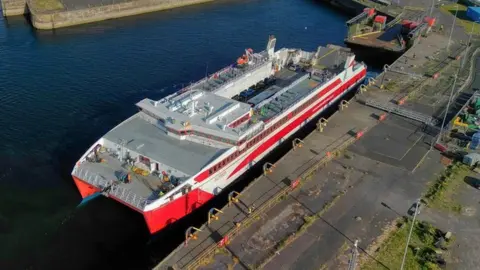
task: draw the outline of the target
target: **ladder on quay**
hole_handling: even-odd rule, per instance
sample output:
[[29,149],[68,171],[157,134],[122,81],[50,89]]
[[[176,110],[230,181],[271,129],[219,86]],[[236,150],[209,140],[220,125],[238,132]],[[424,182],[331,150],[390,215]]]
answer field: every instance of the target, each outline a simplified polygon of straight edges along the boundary
[[365,100],[365,105],[385,111],[389,113],[393,113],[400,116],[420,122],[431,126],[435,126],[438,124],[438,120],[428,115],[410,110],[402,107],[402,106],[390,103],[381,102],[371,99]]

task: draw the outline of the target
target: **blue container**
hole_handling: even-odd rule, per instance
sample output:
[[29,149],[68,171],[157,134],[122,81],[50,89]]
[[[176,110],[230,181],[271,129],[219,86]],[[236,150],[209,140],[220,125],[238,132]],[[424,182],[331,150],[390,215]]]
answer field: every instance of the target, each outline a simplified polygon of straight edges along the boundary
[[467,12],[467,16],[473,21],[480,21],[480,7],[474,7],[470,6],[472,7],[468,7]]
[[472,150],[476,150],[480,144],[480,132],[475,133],[472,137],[472,140],[470,144],[470,149]]

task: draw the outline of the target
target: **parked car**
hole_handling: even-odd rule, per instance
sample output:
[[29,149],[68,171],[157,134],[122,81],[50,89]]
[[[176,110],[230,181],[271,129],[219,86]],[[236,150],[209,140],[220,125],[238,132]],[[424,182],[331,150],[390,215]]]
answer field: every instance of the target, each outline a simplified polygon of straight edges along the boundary
[[[415,214],[415,210],[417,207],[417,202],[416,203],[415,201],[409,209],[407,213],[412,216]],[[419,207],[418,205],[417,216],[422,211],[424,206],[425,206],[425,202],[423,201],[421,201]]]

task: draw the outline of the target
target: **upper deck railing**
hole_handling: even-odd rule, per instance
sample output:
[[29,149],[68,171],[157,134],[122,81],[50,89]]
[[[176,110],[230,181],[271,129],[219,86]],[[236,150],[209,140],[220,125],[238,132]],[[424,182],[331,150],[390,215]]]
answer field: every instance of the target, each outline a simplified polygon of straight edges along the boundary
[[219,89],[221,87],[239,79],[245,74],[249,72],[252,72],[267,64],[268,64],[268,57],[263,57],[257,62],[251,65],[247,65],[247,69],[240,69],[229,66],[222,69],[222,70],[215,72],[219,76],[227,72],[233,68],[241,73],[235,76],[223,81],[222,83],[207,89],[202,88],[203,84],[207,83],[207,82],[213,78],[207,77],[188,86],[178,91],[179,94],[186,92],[190,90],[195,89],[212,92]]

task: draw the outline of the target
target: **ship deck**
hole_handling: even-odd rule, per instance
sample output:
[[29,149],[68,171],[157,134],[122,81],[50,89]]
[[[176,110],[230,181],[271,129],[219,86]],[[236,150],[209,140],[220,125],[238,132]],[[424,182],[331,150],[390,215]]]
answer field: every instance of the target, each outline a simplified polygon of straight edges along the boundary
[[[103,138],[111,143],[120,145],[122,140],[124,151],[135,152],[159,163],[158,171],[166,171],[175,177],[177,182],[183,182],[191,176],[196,174],[211,161],[227,150],[185,140],[174,139],[158,128],[143,119],[137,114],[107,133]],[[119,149],[108,148],[98,154],[97,162],[87,161],[80,164],[74,174],[81,179],[103,189],[107,184],[101,185],[100,183],[115,182],[115,190],[107,192],[120,199],[135,196],[137,202],[142,202],[135,205],[140,209],[144,200],[155,200],[179,184],[171,185],[172,181],[164,181],[161,174],[151,173],[149,168],[140,163],[130,164],[119,160]],[[126,173],[130,173],[131,179],[128,183],[121,179]]]
[[401,25],[397,24],[384,31],[374,32],[368,33],[347,38],[346,41],[347,43],[354,44],[360,46],[370,47],[375,48],[382,48],[386,50],[393,51],[400,51],[404,49],[399,42],[397,36],[400,32]]
[[222,154],[226,150],[186,140],[179,140],[168,135],[162,130],[141,118],[140,114],[110,131],[103,138],[113,143],[118,143],[123,140],[125,143],[124,147],[130,151],[135,152],[141,155],[173,168],[182,174],[193,175],[198,172],[213,159]]
[[271,119],[281,112],[287,109],[298,101],[303,98],[315,88],[319,85],[327,82],[326,77],[321,77],[313,76],[310,78],[307,77],[302,79],[303,76],[308,76],[308,72],[301,71],[294,71],[285,69],[276,74],[277,80],[275,85],[279,86],[283,89],[298,80],[297,84],[293,86],[280,96],[275,98],[261,107],[258,112],[259,120],[266,121]]

